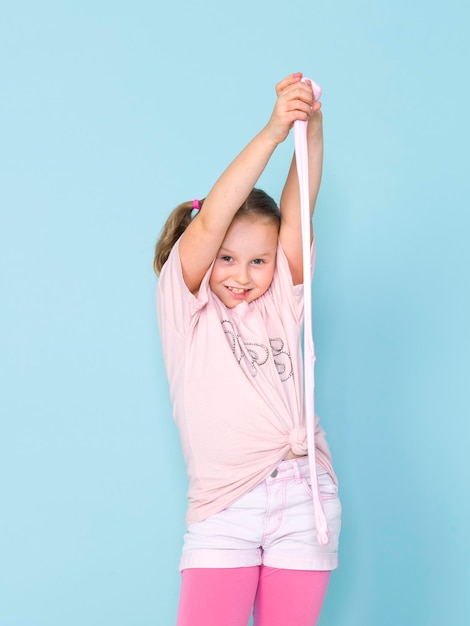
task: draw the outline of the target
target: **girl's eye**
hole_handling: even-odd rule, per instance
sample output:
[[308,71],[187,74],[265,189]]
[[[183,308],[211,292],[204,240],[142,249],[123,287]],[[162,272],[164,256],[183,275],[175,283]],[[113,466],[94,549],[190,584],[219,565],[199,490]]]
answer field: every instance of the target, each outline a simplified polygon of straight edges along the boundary
[[265,262],[261,259],[255,259],[254,261],[253,259],[253,264],[258,265],[260,265],[264,263]]
[[234,259],[233,258],[227,255],[223,255],[220,259],[226,262],[230,262]]

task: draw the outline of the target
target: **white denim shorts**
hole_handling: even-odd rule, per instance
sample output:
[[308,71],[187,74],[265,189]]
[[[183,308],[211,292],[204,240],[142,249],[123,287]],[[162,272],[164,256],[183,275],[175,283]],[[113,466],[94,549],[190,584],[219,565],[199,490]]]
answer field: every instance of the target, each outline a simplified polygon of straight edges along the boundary
[[305,570],[334,570],[338,564],[338,545],[341,523],[341,506],[336,485],[325,469],[317,463],[317,471],[320,493],[329,529],[329,543],[324,546],[317,543],[308,456],[281,462],[276,471],[253,489],[230,506],[202,521],[191,524],[185,536],[179,571],[189,568],[234,568],[264,565],[275,568]]

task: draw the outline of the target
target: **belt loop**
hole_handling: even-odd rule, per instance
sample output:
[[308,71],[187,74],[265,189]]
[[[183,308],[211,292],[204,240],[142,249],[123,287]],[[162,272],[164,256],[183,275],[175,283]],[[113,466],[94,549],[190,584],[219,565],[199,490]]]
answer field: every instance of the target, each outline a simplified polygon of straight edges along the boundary
[[299,466],[298,460],[294,459],[293,458],[292,463],[292,464],[294,472],[295,481],[296,483],[300,483],[302,482],[302,478]]

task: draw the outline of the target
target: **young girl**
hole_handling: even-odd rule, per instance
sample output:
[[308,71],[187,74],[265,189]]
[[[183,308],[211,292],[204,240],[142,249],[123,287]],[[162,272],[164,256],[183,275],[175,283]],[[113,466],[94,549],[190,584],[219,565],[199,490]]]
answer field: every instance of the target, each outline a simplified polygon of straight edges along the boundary
[[[157,303],[162,345],[177,426],[179,430],[189,479],[187,527],[181,561],[182,583],[177,626],[246,626],[253,610],[255,626],[311,626],[317,623],[331,572],[336,567],[341,508],[328,447],[322,430],[316,423],[315,450],[307,450],[302,375],[303,278],[300,203],[295,157],[288,174],[278,210],[275,202],[255,185],[278,144],[285,140],[295,120],[307,120],[310,202],[312,216],[321,178],[323,139],[321,105],[314,100],[312,86],[296,72],[276,85],[277,101],[268,123],[224,171],[204,200],[182,203],[169,217],[156,247],[155,270],[159,275]],[[317,537],[308,455],[315,455],[320,499],[316,499],[326,516],[330,538],[324,546]]]

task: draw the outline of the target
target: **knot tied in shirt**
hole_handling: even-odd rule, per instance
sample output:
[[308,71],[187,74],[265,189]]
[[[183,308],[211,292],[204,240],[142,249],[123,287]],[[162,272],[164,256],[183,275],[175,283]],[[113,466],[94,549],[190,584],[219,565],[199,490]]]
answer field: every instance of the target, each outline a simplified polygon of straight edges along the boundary
[[300,456],[308,454],[307,431],[306,427],[297,427],[290,431],[289,436],[289,442],[293,453]]

